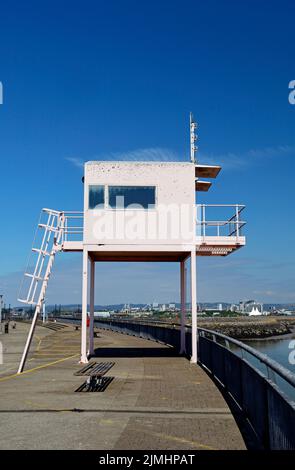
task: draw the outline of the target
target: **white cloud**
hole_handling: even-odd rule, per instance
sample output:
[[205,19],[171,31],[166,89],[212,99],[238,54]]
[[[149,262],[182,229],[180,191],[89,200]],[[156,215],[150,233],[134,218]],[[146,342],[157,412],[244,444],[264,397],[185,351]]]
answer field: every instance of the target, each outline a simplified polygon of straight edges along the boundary
[[111,153],[107,155],[104,155],[102,159],[112,160],[135,161],[178,161],[179,157],[174,151],[164,148],[154,147],[156,148],[150,148],[136,149],[131,151]]
[[73,157],[66,157],[66,160],[70,162],[71,164],[80,169],[84,167],[84,163],[81,159]]
[[[198,151],[197,158],[200,163],[207,164],[221,164],[225,169],[232,170],[238,170],[250,165],[259,164],[269,159],[278,158],[295,154],[295,146],[285,145],[281,145],[273,147],[268,147],[257,149],[251,149],[242,153],[236,152],[231,152],[220,154],[209,154]],[[141,148],[128,151],[104,153],[90,158],[84,161],[82,159],[74,157],[66,157],[66,160],[79,169],[83,168],[84,163],[88,160],[109,161],[161,161],[165,162],[174,161],[189,161],[189,156],[181,155],[171,149],[158,147],[152,147],[150,148]]]
[[101,154],[97,156],[89,158],[84,161],[82,159],[74,157],[66,157],[66,160],[79,169],[83,168],[84,163],[88,160],[109,161],[156,161],[154,162],[161,161],[167,162],[170,161],[177,161],[181,160],[177,154],[173,151],[169,149],[157,147],[151,148],[144,148],[121,152],[113,152],[109,153]]
[[250,165],[258,164],[266,160],[274,158],[278,158],[295,154],[295,146],[283,145],[274,147],[267,147],[259,149],[251,149],[245,152],[240,153],[230,152],[225,154],[215,155],[211,154],[207,154],[200,152],[198,154],[198,158],[202,163],[215,164],[220,164],[225,168],[229,170],[238,170]]

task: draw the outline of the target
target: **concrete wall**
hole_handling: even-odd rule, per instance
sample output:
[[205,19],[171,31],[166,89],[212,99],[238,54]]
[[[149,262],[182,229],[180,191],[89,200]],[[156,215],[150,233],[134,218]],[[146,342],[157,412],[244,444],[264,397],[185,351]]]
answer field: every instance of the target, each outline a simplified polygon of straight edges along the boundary
[[[149,245],[192,243],[195,233],[195,167],[193,163],[165,162],[106,162],[97,161],[85,163],[84,198],[84,244]],[[104,208],[92,210],[88,209],[88,199],[89,185],[156,186],[156,205],[154,209],[124,209],[117,210],[110,208]]]

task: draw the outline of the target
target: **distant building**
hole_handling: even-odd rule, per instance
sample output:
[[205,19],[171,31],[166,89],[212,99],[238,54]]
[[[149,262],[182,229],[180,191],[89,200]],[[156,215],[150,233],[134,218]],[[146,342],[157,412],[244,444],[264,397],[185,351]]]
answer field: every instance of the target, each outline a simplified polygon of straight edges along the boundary
[[262,312],[258,310],[258,309],[255,305],[255,307],[253,306],[251,311],[249,312],[249,316],[258,316],[262,315]]
[[251,316],[256,315],[263,315],[263,304],[255,301],[256,300],[249,300],[247,301],[240,301],[239,304],[239,310],[242,314],[243,313],[247,314]]
[[107,311],[94,311],[94,317],[99,318],[109,318],[111,316],[111,312]]
[[230,311],[233,312],[238,312],[239,310],[239,306],[235,304],[232,304],[230,307]]
[[130,304],[125,304],[123,308],[121,309],[120,313],[130,313]]

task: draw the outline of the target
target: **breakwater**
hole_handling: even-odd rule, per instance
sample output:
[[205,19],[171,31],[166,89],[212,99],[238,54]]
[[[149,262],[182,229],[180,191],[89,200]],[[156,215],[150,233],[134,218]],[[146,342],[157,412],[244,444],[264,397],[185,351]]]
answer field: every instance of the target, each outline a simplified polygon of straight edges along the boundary
[[200,319],[198,323],[201,328],[210,329],[237,339],[257,339],[266,338],[290,334],[295,330],[295,317],[288,318],[284,317],[261,317],[253,319],[252,317],[232,318],[220,318]]

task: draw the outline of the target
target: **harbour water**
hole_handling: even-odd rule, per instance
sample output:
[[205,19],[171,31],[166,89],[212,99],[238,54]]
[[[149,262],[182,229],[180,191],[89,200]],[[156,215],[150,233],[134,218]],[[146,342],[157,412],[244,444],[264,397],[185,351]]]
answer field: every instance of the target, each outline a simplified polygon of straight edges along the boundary
[[[295,332],[287,337],[286,337],[257,340],[251,340],[243,341],[248,345],[262,353],[267,355],[290,371],[295,375]],[[293,400],[295,400],[295,395],[294,388],[288,384],[288,383],[277,376],[275,381],[282,391]],[[265,369],[259,361],[249,356],[248,360],[265,374]]]
[[291,334],[293,335],[288,335],[288,338],[284,337],[273,339],[253,340],[243,341],[250,346],[259,351],[267,355],[276,361],[295,374],[295,364],[292,364],[292,356],[295,357],[295,333]]

